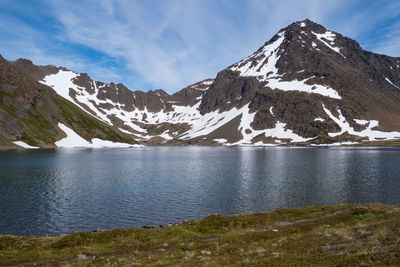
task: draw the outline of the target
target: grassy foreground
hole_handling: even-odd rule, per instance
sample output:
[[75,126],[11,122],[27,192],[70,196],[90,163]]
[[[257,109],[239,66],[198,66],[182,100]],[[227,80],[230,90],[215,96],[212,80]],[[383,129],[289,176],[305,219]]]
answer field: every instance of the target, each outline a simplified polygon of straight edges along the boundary
[[286,209],[263,213],[256,213],[226,217],[218,215],[212,215],[203,219],[185,222],[160,228],[145,229],[137,228],[116,230],[92,233],[76,233],[71,235],[52,237],[36,237],[0,236],[0,266],[161,266],[219,266],[223,265],[240,266],[266,265],[271,266],[324,266],[369,265],[378,266],[385,265],[400,266],[400,206],[387,206],[379,204],[347,204],[345,205],[306,207],[298,209]]

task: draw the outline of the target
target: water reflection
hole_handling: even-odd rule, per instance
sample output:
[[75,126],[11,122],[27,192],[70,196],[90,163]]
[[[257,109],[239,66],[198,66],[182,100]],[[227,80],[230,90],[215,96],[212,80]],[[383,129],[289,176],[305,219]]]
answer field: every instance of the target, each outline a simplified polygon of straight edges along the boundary
[[106,229],[139,226],[149,223],[155,225],[202,217],[212,213],[230,214],[314,205],[353,202],[381,202],[389,204],[400,204],[400,149],[312,148],[227,148],[205,147],[149,147],[140,149],[102,150],[52,150],[0,152],[0,233],[31,235],[57,234],[92,230],[99,227]]

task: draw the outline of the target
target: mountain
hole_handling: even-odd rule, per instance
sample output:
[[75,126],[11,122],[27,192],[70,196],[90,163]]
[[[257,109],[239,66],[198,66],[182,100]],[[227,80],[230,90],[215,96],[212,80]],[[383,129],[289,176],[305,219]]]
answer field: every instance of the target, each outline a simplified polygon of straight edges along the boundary
[[345,144],[397,144],[400,137],[400,59],[363,50],[358,43],[309,20],[296,22],[281,30],[253,54],[219,72],[214,79],[207,79],[189,86],[171,95],[162,90],[144,92],[130,90],[122,84],[106,83],[92,80],[87,74],[79,74],[61,67],[51,66],[35,66],[31,61],[22,59],[9,64],[36,81],[48,86],[69,103],[73,103],[92,118],[96,118],[115,131],[122,132],[141,143],[150,145],[159,144],[182,145],[188,144],[205,145],[299,145]]
[[[100,146],[129,146],[137,144],[132,136],[122,132],[92,116],[58,94],[52,89],[38,82],[28,71],[23,71],[15,65],[30,63],[25,60],[19,60],[17,64],[9,62],[0,56],[0,148],[15,148],[22,147],[31,148],[36,147],[47,148],[51,148],[59,146],[70,146],[77,143],[83,146],[93,147]],[[48,66],[42,71],[56,71],[55,67]]]
[[190,130],[192,121],[202,117],[197,109],[200,100],[214,79],[208,79],[189,86],[172,95],[170,95],[161,89],[147,92],[137,91],[133,92],[121,83],[105,83],[93,80],[85,73],[79,74],[58,66],[36,66],[30,60],[20,59],[11,64],[44,85],[48,86],[65,99],[73,103],[88,114],[125,133],[145,144],[159,144],[172,140]]

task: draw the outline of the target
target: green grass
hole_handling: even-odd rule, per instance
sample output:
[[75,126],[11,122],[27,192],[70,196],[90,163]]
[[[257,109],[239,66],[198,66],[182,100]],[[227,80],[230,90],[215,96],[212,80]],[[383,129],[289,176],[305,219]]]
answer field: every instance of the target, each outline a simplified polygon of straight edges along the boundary
[[[26,117],[18,115],[16,108],[13,106],[6,106],[2,100],[4,96],[10,97],[15,102],[15,94],[10,94],[0,91],[0,109],[4,111],[13,117],[24,129],[24,133],[21,140],[31,145],[37,145],[39,140],[44,143],[51,144],[56,140],[52,137],[56,132],[51,122],[44,118],[43,114],[39,110],[35,109],[30,110],[26,112]],[[16,89],[16,93],[20,90]]]
[[387,206],[379,204],[355,205],[345,205],[308,207],[297,209],[286,209],[263,213],[256,213],[231,216],[211,215],[203,219],[186,222],[162,228],[144,229],[140,228],[122,229],[93,233],[77,233],[65,236],[49,237],[38,237],[0,236],[0,266],[14,265],[23,266],[36,264],[44,266],[220,266],[228,265],[233,266],[349,266],[360,265],[367,266],[400,265],[400,206]]
[[373,219],[377,216],[375,214],[371,213],[364,213],[366,214],[362,214],[356,215],[356,219],[361,220],[366,220]]
[[86,138],[91,139],[97,137],[100,131],[106,136],[108,140],[115,142],[127,142],[133,144],[138,143],[127,135],[122,133],[118,131],[114,128],[88,114],[77,106],[62,98],[59,97],[54,100],[61,112],[62,117],[72,125],[77,125],[86,132]]
[[32,145],[36,145],[40,141],[46,144],[53,144],[56,140],[53,136],[57,134],[53,123],[46,119],[42,113],[38,110],[31,110],[33,111],[28,111],[29,119],[19,118],[17,119],[24,128],[24,134],[21,140]]

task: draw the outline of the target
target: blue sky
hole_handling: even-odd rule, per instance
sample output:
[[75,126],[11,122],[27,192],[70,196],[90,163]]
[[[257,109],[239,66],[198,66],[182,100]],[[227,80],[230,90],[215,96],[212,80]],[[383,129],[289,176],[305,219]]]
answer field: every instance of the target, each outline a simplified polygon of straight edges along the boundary
[[0,54],[8,60],[14,60],[21,57],[31,59],[35,64],[44,65],[50,64],[64,66],[77,72],[87,72],[94,80],[121,82],[133,90],[147,90],[160,88],[172,93],[190,84],[209,77],[215,77],[217,72],[252,53],[268,40],[280,29],[295,21],[308,18],[358,41],[364,49],[393,56],[400,57],[400,0],[385,1],[337,0],[281,0],[277,1],[259,0],[238,1],[228,0],[209,0],[127,1],[95,0],[83,1],[44,0],[38,1],[0,0]]

